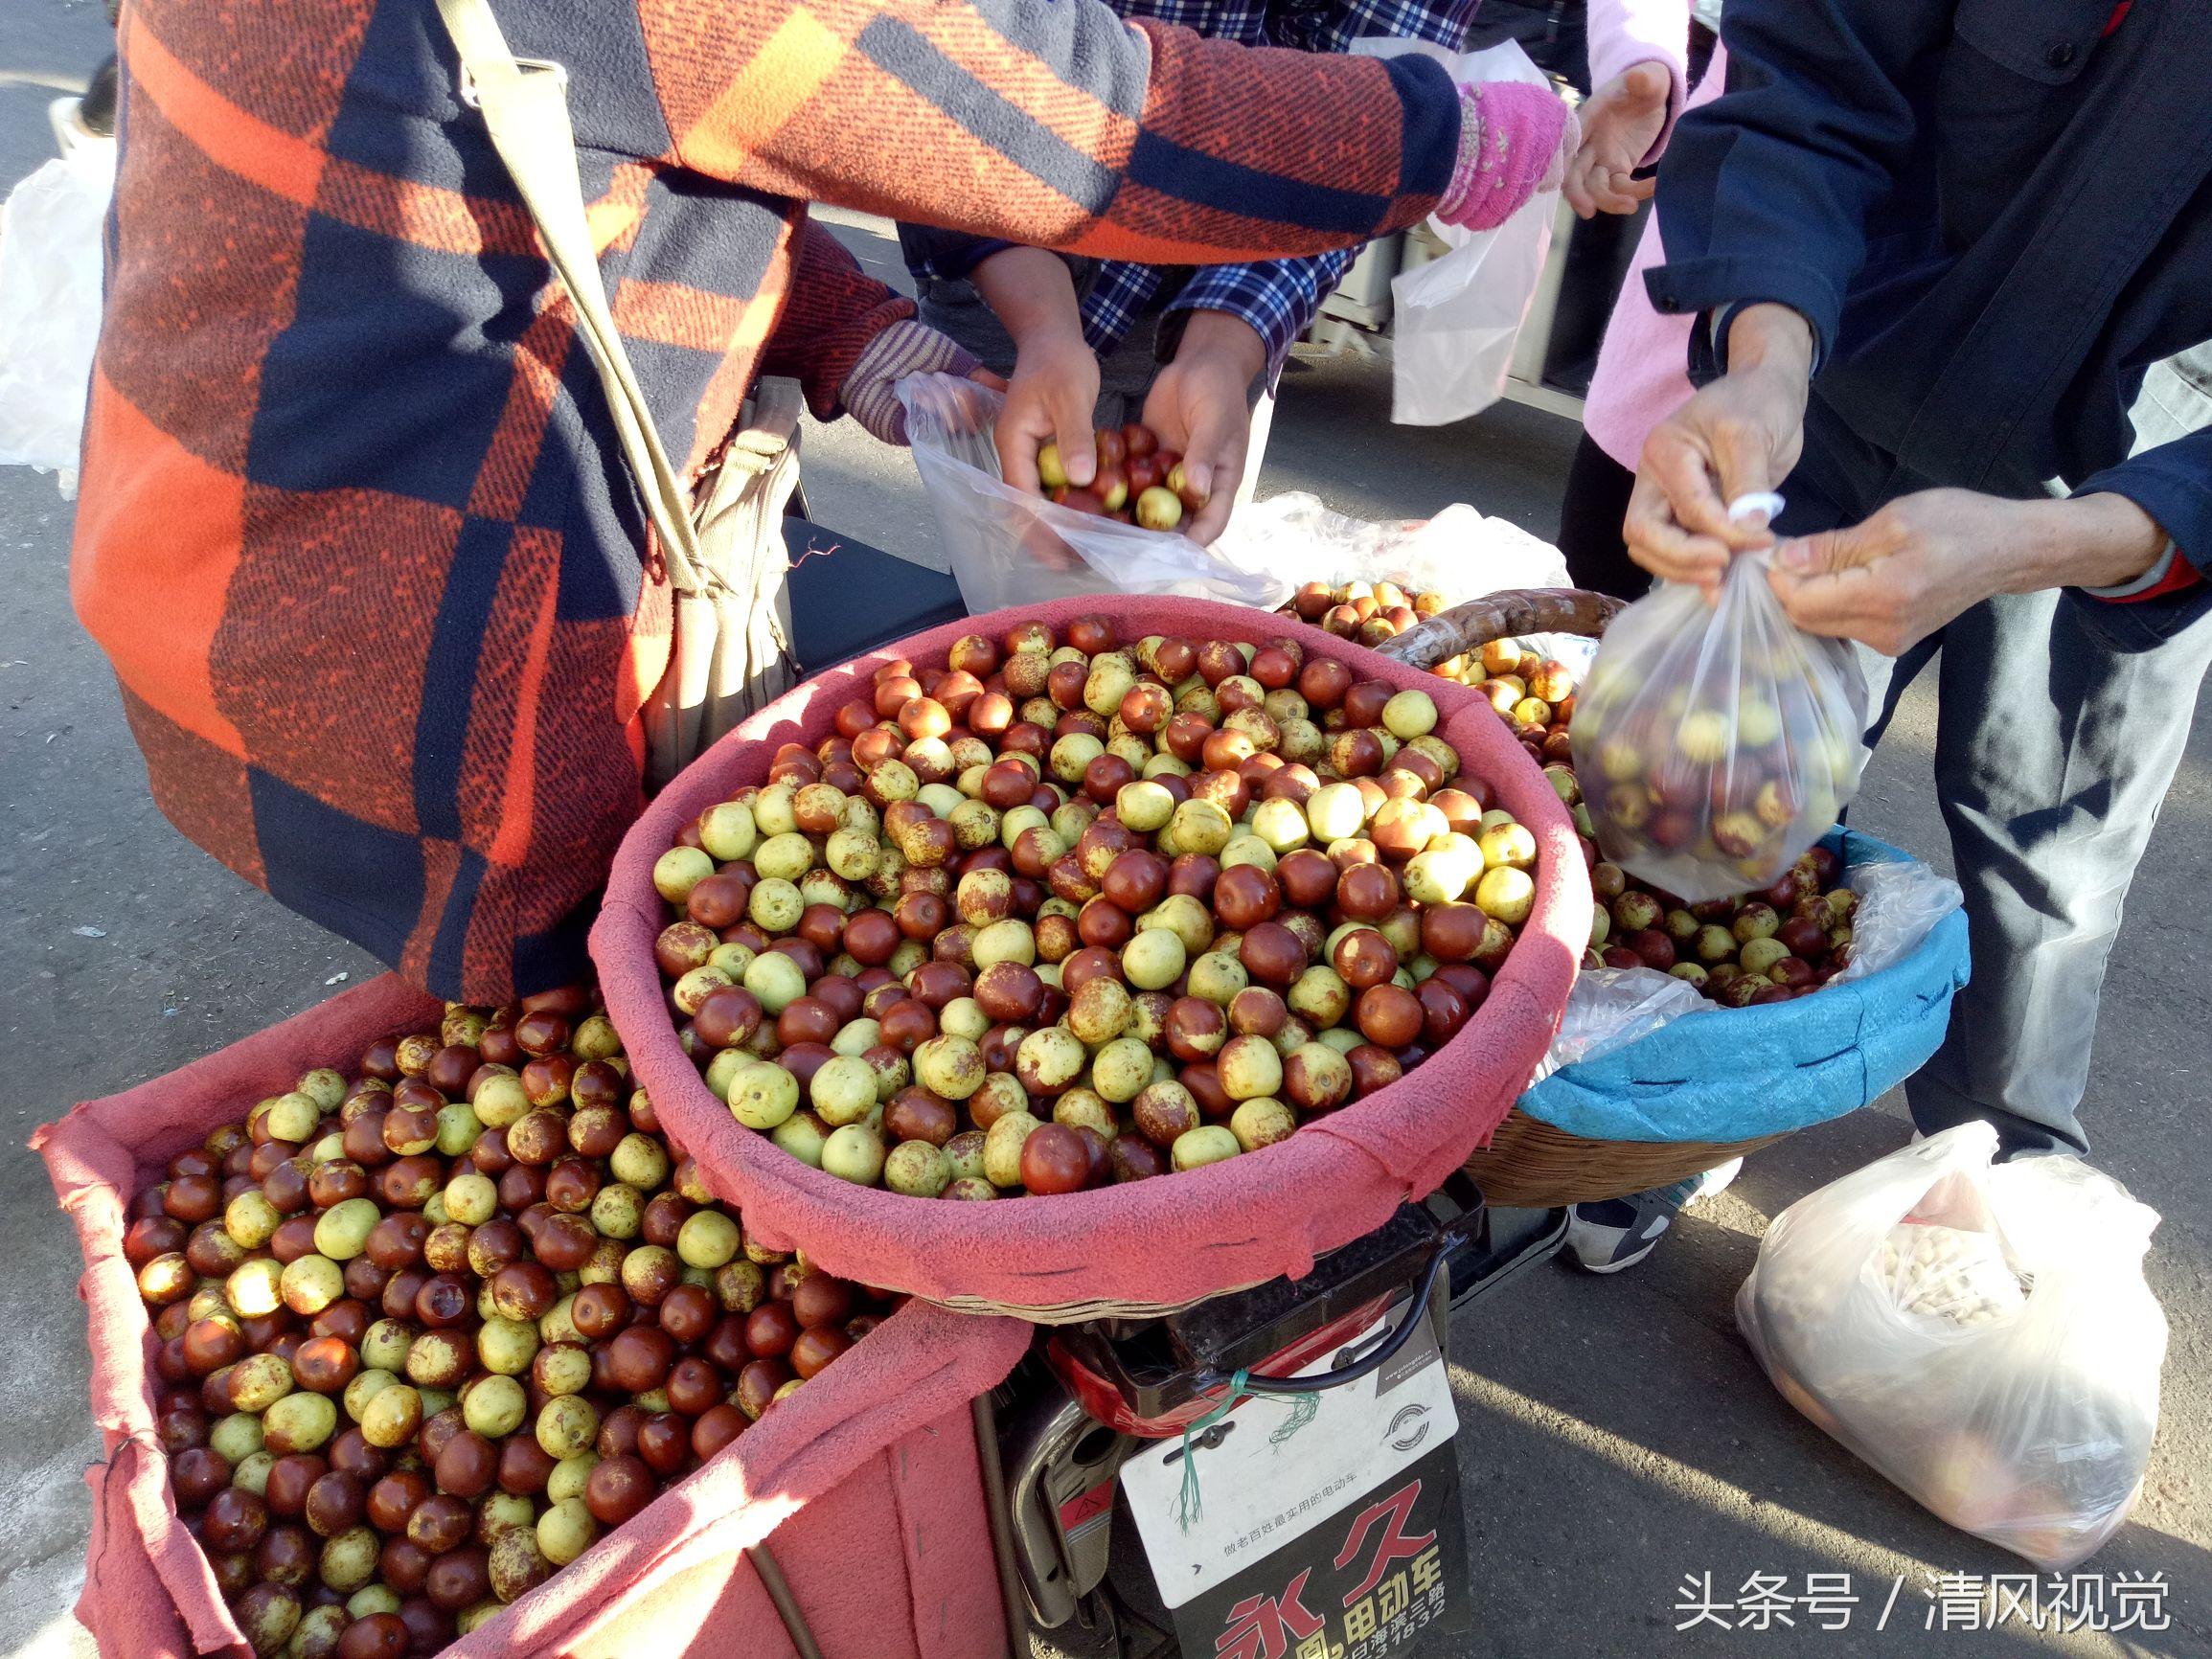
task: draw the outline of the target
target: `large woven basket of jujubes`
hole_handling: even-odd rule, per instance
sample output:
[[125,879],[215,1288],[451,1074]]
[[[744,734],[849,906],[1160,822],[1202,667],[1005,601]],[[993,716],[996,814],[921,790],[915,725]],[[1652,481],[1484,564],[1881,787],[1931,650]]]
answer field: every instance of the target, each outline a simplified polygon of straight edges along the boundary
[[1069,601],[950,624],[821,675],[759,714],[672,782],[629,832],[616,859],[592,944],[604,996],[656,1112],[718,1192],[741,1204],[748,1231],[842,1276],[972,1311],[1007,1311],[1048,1322],[1158,1311],[1310,1268],[1314,1258],[1380,1227],[1401,1203],[1432,1191],[1496,1129],[1554,1035],[1588,933],[1590,891],[1571,822],[1557,795],[1481,696],[1283,617],[1194,600],[1125,598],[1106,602],[1120,643],[1133,647],[1144,636],[1256,644],[1288,636],[1313,657],[1342,660],[1356,678],[1429,692],[1439,708],[1436,734],[1459,755],[1463,786],[1478,783],[1490,806],[1509,813],[1535,836],[1534,899],[1511,950],[1461,1029],[1397,1080],[1305,1121],[1284,1140],[1206,1166],[1067,1193],[970,1202],[918,1197],[837,1178],[743,1125],[706,1081],[656,961],[656,940],[681,915],[654,887],[654,864],[707,809],[765,780],[782,744],[817,745],[833,734],[839,707],[873,694],[875,670],[894,658],[941,669],[953,643],[970,633],[997,642],[1022,623],[1043,624],[1060,641],[1075,619],[1106,609],[1097,599]]
[[[967,1319],[909,1302],[845,1355],[563,1569],[442,1651],[448,1659],[606,1659],[619,1655],[793,1655],[784,1624],[746,1555],[769,1539],[793,1596],[827,1651],[889,1659],[978,1659],[1004,1649],[968,1400],[1000,1381],[1026,1347],[1027,1331],[1011,1322]],[[103,1459],[85,1473],[93,1498],[84,1587],[76,1610],[110,1659],[253,1659],[251,1647],[199,1536],[203,1514],[180,1509],[171,1485],[171,1410],[180,1391],[163,1379],[137,1267],[125,1249],[135,1196],[162,1178],[169,1161],[315,1066],[347,1065],[374,1039],[438,1027],[440,1005],[387,974],[164,1077],[79,1107],[33,1138],[80,1241],[91,1364],[90,1411],[103,1438]],[[433,1624],[451,1617],[417,1595]],[[196,1418],[197,1380],[183,1411]]]

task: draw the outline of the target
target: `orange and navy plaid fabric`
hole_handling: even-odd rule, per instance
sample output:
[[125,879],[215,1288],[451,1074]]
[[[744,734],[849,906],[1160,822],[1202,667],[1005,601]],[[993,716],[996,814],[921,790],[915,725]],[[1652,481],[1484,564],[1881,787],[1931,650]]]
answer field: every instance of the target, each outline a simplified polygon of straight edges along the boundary
[[[79,615],[110,654],[160,807],[187,836],[293,908],[358,943],[437,994],[489,1004],[575,976],[604,865],[641,803],[639,708],[665,662],[668,606],[601,393],[526,216],[474,114],[457,102],[455,60],[430,0],[131,0],[121,19],[124,104],[106,313],[88,415],[73,584]],[[796,375],[823,416],[859,351],[908,307],[805,219],[809,197],[1100,256],[1189,263],[1311,252],[1406,225],[1430,211],[1456,156],[1457,99],[1439,66],[1243,51],[1153,24],[1135,31],[1086,0],[493,0],[513,51],[566,64],[589,210],[617,319],[670,447],[696,469],[728,432],[756,374]]]

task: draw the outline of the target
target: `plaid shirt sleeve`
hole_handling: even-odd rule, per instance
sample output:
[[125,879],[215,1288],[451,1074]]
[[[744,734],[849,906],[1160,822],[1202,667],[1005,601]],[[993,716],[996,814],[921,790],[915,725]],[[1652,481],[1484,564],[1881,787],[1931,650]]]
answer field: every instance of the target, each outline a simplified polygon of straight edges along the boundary
[[1263,261],[1200,268],[1167,306],[1169,313],[1207,310],[1222,311],[1243,319],[1254,329],[1266,347],[1269,377],[1279,373],[1292,344],[1311,322],[1327,294],[1332,292],[1357,255],[1356,250],[1340,250],[1301,260]]
[[1294,31],[1275,28],[1271,17],[1270,33],[1280,45],[1300,46],[1310,51],[1345,52],[1355,39],[1378,37],[1413,38],[1430,42],[1453,52],[1462,51],[1481,0],[1339,0],[1316,32],[1313,45],[1288,36]]
[[[1217,0],[1193,5],[1180,0],[1155,0],[1147,12],[1162,21],[1189,24],[1213,36],[1257,41],[1312,53],[1344,53],[1355,39],[1376,36],[1418,38],[1456,51],[1462,49],[1480,0],[1344,0],[1322,11],[1270,6],[1258,17]],[[1248,322],[1266,345],[1270,376],[1279,373],[1292,344],[1304,332],[1360,251],[1356,246],[1305,258],[1201,267],[1165,306],[1170,314],[1204,309],[1223,311]],[[1084,306],[1085,339],[1103,353],[1118,346],[1165,280],[1157,269],[1117,262],[1103,269]]]
[[1084,341],[1101,356],[1111,353],[1124,341],[1137,320],[1153,302],[1165,281],[1165,274],[1157,267],[1127,261],[1108,261],[1099,268],[1081,304]]

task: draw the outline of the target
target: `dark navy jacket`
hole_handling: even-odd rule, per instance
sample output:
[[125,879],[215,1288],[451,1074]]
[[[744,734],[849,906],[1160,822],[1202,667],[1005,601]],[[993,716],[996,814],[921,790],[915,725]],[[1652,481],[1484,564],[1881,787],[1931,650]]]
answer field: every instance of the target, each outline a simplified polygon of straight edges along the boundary
[[[1661,169],[1657,202],[1668,262],[1646,277],[1659,310],[1703,314],[1735,301],[1784,302],[1811,320],[1822,352],[1814,395],[1895,465],[1890,493],[1939,483],[2024,498],[2065,487],[2124,493],[2162,524],[2196,569],[2212,575],[2212,5],[2201,0],[1730,0],[1722,27],[1730,67],[1726,96],[1684,117]],[[2166,633],[2212,608],[2212,582],[2136,608],[2145,625]],[[1712,341],[1701,323],[1691,351],[1694,378],[1713,373]]]

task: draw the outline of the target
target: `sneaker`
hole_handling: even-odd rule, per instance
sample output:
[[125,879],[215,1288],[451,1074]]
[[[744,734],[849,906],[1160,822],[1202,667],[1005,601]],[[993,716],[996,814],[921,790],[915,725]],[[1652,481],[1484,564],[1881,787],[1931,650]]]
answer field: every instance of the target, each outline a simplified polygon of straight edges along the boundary
[[1739,1175],[1744,1166],[1743,1157],[1735,1157],[1703,1172],[1698,1179],[1697,1187],[1687,1203],[1717,1195],[1727,1189]]
[[1742,1169],[1742,1158],[1733,1159],[1701,1173],[1668,1186],[1616,1199],[1575,1205],[1571,1211],[1566,1243],[1582,1266],[1592,1273],[1608,1274],[1632,1266],[1649,1256],[1684,1205],[1725,1190]]

